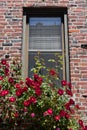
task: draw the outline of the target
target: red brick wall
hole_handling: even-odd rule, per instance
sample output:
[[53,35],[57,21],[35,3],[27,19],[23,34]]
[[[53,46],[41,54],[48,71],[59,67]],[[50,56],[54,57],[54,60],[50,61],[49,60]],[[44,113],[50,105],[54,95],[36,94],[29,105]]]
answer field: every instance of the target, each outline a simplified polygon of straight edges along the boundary
[[9,55],[9,57],[10,59],[15,57],[18,56],[21,58],[22,40],[23,22],[22,24],[23,16],[23,7],[44,6],[50,6],[67,7],[68,9],[68,27],[69,33],[68,31],[69,37],[69,44],[70,62],[70,71],[71,81],[73,85],[73,87],[72,92],[73,90],[75,100],[80,104],[82,112],[87,112],[87,99],[83,97],[83,95],[87,95],[87,49],[85,49],[81,48],[81,44],[87,44],[87,0],[43,0],[45,1],[41,0],[0,0],[0,58],[5,57]]

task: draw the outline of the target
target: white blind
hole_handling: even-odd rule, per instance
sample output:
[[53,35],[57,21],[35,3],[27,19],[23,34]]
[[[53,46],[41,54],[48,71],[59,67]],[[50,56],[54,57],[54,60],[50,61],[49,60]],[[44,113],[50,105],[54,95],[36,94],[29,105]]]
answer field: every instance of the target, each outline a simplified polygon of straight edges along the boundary
[[29,30],[29,50],[36,50],[34,49],[39,50],[37,49],[42,50],[49,50],[47,49],[51,50],[49,49],[54,50],[60,50],[62,49],[61,38],[61,23],[59,18],[31,18]]

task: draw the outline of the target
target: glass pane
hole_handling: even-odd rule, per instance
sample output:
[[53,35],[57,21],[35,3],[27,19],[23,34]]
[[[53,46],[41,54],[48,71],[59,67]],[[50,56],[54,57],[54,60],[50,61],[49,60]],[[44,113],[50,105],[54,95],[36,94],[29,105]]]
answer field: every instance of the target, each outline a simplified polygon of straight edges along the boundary
[[[62,66],[58,60],[58,56],[59,56],[63,54],[59,53],[55,52],[57,53],[50,52],[40,52],[39,58],[45,59],[44,60],[44,61],[46,68],[54,69],[56,66],[59,67],[59,69],[57,71],[58,71],[58,75],[60,78],[61,80],[63,77],[63,70],[61,69],[60,68],[62,68]],[[29,52],[29,76],[32,77],[33,76],[33,72],[30,70],[33,69],[35,66],[36,68],[35,60],[35,56],[38,56],[38,53],[36,52]],[[40,72],[41,75],[45,75],[46,73],[45,69],[41,69]],[[57,63],[53,62],[48,62],[49,59],[53,59],[57,61]],[[59,55],[57,56],[54,55],[57,54]]]
[[33,49],[40,50],[49,50],[47,49],[56,50],[61,50],[62,46],[61,41],[61,18],[57,17],[59,18],[47,18],[43,17],[45,18],[30,18],[29,21],[30,19],[29,23],[30,27],[29,25],[29,49],[35,50]]

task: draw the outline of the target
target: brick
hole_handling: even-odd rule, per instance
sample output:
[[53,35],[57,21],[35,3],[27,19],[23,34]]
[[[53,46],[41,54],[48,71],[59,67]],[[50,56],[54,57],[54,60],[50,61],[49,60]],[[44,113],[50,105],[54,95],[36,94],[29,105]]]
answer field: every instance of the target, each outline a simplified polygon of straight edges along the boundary
[[17,56],[20,58],[21,58],[21,52],[23,39],[22,35],[23,31],[23,7],[32,7],[36,6],[41,7],[43,6],[48,7],[67,7],[68,19],[68,24],[69,47],[69,51],[70,71],[70,79],[71,81],[74,85],[74,89],[72,90],[75,97],[76,102],[79,102],[81,106],[81,110],[84,111],[87,109],[87,102],[86,104],[85,99],[82,98],[82,93],[83,93],[87,92],[87,68],[87,50],[82,48],[81,49],[81,44],[87,44],[87,4],[86,0],[44,0],[44,2],[42,2],[42,0],[33,0],[0,0],[0,58],[5,57],[8,52],[10,57],[9,60],[10,60]]
[[87,85],[87,81],[83,82],[85,81],[81,82],[83,81],[79,81],[78,84],[79,85],[83,85],[81,86],[86,85]]
[[3,46],[12,46],[12,43],[2,43]]
[[75,29],[71,29],[70,28],[69,33],[79,33],[81,31],[76,29]]

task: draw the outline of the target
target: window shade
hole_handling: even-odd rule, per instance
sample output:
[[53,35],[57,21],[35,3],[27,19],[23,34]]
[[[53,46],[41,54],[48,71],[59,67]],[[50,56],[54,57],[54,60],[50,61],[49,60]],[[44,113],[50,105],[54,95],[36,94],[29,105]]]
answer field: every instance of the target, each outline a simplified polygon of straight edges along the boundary
[[30,19],[29,34],[29,50],[36,50],[34,49],[39,50],[60,50],[62,49],[61,40],[61,19],[59,18],[32,18]]

